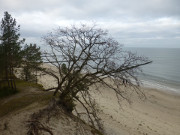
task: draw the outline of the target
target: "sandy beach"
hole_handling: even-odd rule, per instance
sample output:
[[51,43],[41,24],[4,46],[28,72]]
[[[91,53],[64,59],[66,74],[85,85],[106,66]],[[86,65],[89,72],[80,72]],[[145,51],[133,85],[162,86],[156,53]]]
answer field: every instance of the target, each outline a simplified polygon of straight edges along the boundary
[[[132,103],[130,104],[123,100],[119,106],[117,99],[115,95],[112,91],[102,85],[100,88],[101,93],[95,93],[94,96],[101,110],[100,116],[104,124],[105,131],[109,135],[179,135],[180,133],[179,126],[180,128],[180,95],[174,93],[166,92],[162,90],[158,90],[153,88],[146,88],[142,87],[142,89],[146,95],[146,100],[141,100],[133,93],[131,99]],[[20,111],[12,113],[9,115],[0,119],[1,122],[8,123],[8,131],[4,131],[2,125],[0,127],[0,131],[3,135],[7,135],[10,133],[15,135],[18,134],[20,135],[26,133],[26,128],[23,123],[28,120],[29,116],[35,111],[41,108],[37,105],[36,109],[31,111],[28,109],[24,109]],[[65,135],[68,133],[74,133],[69,131],[75,129],[76,126],[67,122],[63,122],[69,125],[63,125],[62,121],[51,121],[51,128],[53,129],[53,133],[56,135],[62,134]],[[54,85],[55,81],[51,80],[54,78],[45,77],[43,76],[40,81],[46,88]],[[93,91],[94,87],[91,87],[92,92]],[[130,88],[126,87],[124,88],[127,90]]]
[[144,88],[143,89],[147,97],[147,99],[142,101],[137,96],[133,96],[132,99],[133,103],[131,104],[127,104],[126,102],[122,102],[120,107],[117,102],[117,101],[114,94],[109,91],[105,88],[103,88],[102,96],[101,97],[97,97],[97,101],[98,101],[103,111],[102,116],[101,116],[104,122],[105,127],[106,131],[109,135],[179,135],[180,133],[179,126],[180,128],[180,96],[178,95],[163,92],[156,89]]
[[[146,99],[144,100],[139,99],[137,95],[134,93],[131,98],[132,103],[130,104],[125,101],[126,100],[122,101],[120,105],[118,104],[116,96],[113,91],[101,85],[100,89],[101,93],[95,93],[94,96],[102,111],[100,116],[103,121],[106,131],[108,135],[179,135],[180,133],[179,126],[180,128],[180,95],[178,94],[152,88],[147,88],[143,87],[139,88],[146,94]],[[50,78],[43,77],[40,82],[47,85],[44,87],[48,87],[50,84]],[[96,88],[91,87],[92,91]],[[129,89],[127,86],[125,89]]]

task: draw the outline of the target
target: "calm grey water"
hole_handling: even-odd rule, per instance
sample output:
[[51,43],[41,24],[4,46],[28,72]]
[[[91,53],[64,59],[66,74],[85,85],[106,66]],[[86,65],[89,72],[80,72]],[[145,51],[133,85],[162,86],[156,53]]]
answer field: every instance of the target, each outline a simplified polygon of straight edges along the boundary
[[176,92],[180,92],[180,48],[124,48],[127,50],[131,50],[132,52],[136,52],[138,55],[150,57],[148,58],[153,61],[152,63],[143,67],[143,74],[140,74],[140,78],[144,84],[144,85],[152,87],[154,87],[166,90],[170,90]]

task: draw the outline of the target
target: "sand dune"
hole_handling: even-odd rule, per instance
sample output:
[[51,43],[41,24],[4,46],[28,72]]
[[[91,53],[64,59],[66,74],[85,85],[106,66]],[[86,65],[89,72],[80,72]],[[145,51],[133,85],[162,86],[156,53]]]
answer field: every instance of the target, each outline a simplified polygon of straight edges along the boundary
[[104,122],[105,128],[108,134],[111,135],[179,135],[180,133],[179,126],[180,128],[180,96],[168,93],[163,92],[155,89],[145,88],[143,88],[144,92],[146,93],[147,99],[142,101],[137,96],[133,96],[132,99],[133,103],[131,104],[127,104],[126,102],[122,101],[121,106],[120,108],[118,104],[114,94],[112,92],[105,88],[103,88],[103,91],[101,96],[96,96],[96,98],[100,105],[103,111],[101,115],[102,118]]
[[[180,123],[180,95],[175,94],[161,90],[156,89],[152,88],[147,88],[143,87],[141,88],[146,95],[147,99],[145,100],[141,100],[135,95],[131,97],[132,104],[129,104],[123,100],[120,107],[118,103],[115,95],[112,91],[105,87],[101,86],[100,90],[101,94],[94,93],[94,96],[99,105],[102,110],[102,112],[100,115],[103,120],[107,134],[112,135],[169,135],[180,135],[180,129],[179,131]],[[56,83],[49,77],[45,76],[40,79],[41,83],[47,88],[54,85]],[[92,91],[95,88],[91,87]],[[129,89],[127,86],[125,89]]]
[[[133,102],[129,104],[123,100],[120,107],[115,96],[115,95],[112,91],[105,87],[101,86],[100,88],[101,94],[93,94],[100,107],[102,111],[100,116],[104,124],[105,130],[108,135],[180,135],[180,95],[165,92],[165,91],[149,88],[141,88],[145,92],[147,99],[145,100],[141,100],[135,95],[131,97]],[[9,118],[1,118],[2,121],[8,121],[9,125],[16,130],[9,130],[14,131],[19,134],[23,134],[27,130],[20,128],[23,124],[18,121],[22,117],[21,122],[30,115],[29,110],[27,112],[11,114]],[[55,85],[56,82],[50,77],[46,76],[42,76],[40,79],[40,83],[42,83],[46,89],[47,88]],[[53,131],[55,135],[59,135],[60,131],[62,131],[58,128],[63,126],[61,122],[59,126],[58,125],[59,121],[55,121],[53,125]],[[65,131],[73,130],[76,126],[67,126]],[[66,132],[62,132],[60,133],[66,135]],[[4,132],[5,135],[10,132]],[[91,87],[91,91],[95,88]],[[129,89],[127,86],[125,89]],[[20,124],[16,124],[17,121]],[[11,132],[11,134],[16,134],[12,132]]]

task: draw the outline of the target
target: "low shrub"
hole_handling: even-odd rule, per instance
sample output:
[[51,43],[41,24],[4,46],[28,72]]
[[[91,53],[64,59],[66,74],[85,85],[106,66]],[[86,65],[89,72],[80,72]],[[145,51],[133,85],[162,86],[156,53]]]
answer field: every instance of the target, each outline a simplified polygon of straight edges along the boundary
[[17,93],[19,91],[15,90],[14,90],[6,86],[1,88],[0,89],[0,98],[6,97]]

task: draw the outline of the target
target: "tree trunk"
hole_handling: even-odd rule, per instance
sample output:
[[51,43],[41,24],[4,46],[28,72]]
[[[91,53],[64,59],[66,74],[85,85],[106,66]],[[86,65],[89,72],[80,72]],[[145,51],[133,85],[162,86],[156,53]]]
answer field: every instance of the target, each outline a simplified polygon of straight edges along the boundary
[[67,91],[64,91],[60,94],[59,99],[59,103],[62,107],[63,105],[63,107],[67,112],[72,113],[72,112],[74,109],[75,103],[74,105],[73,98],[69,92],[71,91],[69,90],[65,90]]
[[11,89],[14,90],[13,80],[12,67],[10,65],[10,75],[9,76],[11,77],[9,77],[11,85]]
[[12,75],[13,87],[15,91],[16,89],[16,87],[15,76],[13,72],[14,70],[12,66],[11,73],[12,71]]
[[9,72],[8,74],[8,68],[6,64],[5,69],[5,77],[8,84],[8,88],[10,88],[10,84],[8,76]]

